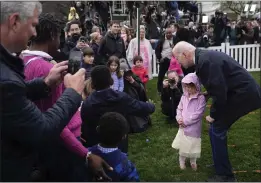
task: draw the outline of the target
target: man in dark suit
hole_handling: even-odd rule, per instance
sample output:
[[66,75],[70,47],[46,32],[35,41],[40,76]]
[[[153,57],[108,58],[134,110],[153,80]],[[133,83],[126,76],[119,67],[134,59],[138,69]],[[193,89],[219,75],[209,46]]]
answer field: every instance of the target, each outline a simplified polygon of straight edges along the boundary
[[196,73],[206,90],[213,100],[210,111],[210,115],[205,118],[210,124],[209,132],[216,175],[208,180],[211,182],[224,182],[222,181],[230,182],[235,181],[228,155],[227,146],[227,132],[231,126],[236,121],[243,116],[254,110],[261,108],[261,89],[255,80],[247,70],[242,67],[238,62],[226,54],[221,52],[204,50],[198,50],[192,45],[186,42],[180,42],[173,48],[173,53],[181,65],[185,68],[195,65],[196,69]]

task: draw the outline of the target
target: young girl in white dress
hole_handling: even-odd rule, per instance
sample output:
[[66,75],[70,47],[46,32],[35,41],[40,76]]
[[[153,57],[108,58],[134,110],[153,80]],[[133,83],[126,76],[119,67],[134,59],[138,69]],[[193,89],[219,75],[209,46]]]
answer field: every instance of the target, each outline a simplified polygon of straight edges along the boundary
[[192,170],[197,170],[197,164],[196,162],[197,158],[200,158],[201,150],[201,120],[204,114],[205,107],[206,105],[206,101],[204,95],[200,93],[200,83],[198,78],[195,73],[191,73],[182,78],[183,95],[178,106],[176,119],[179,124],[179,129],[177,134],[172,144],[172,147],[179,150],[179,161],[180,167],[183,171],[186,167],[185,162],[187,157],[188,159],[189,157]]

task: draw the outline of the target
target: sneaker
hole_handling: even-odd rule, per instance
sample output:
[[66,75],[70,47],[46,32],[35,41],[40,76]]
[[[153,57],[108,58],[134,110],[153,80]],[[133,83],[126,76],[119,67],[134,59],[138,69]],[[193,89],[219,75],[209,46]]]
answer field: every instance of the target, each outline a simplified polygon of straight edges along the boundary
[[186,165],[184,164],[180,164],[180,168],[181,170],[185,170],[186,169]]
[[226,176],[216,175],[212,177],[207,180],[206,182],[237,182],[237,181],[234,176]]
[[191,167],[195,172],[197,169],[197,164],[195,163],[191,163]]

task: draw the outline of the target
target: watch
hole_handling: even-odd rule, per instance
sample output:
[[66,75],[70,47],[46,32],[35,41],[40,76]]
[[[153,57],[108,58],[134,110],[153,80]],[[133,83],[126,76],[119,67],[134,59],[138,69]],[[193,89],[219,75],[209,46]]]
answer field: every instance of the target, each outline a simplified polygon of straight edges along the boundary
[[89,158],[92,153],[93,152],[89,151],[88,152],[86,156],[87,160]]
[[88,151],[86,155],[85,163],[87,167],[88,165],[88,159],[92,153],[91,151]]
[[91,151],[88,151],[86,157],[86,161],[87,163],[88,159],[92,153]]

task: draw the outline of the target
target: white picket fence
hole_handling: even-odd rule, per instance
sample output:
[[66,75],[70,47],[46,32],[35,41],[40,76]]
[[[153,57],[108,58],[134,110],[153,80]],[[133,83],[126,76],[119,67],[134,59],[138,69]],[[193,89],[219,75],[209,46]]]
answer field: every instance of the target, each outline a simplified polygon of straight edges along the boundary
[[[250,72],[253,71],[260,71],[261,61],[261,57],[260,53],[261,48],[260,44],[256,44],[238,45],[231,45],[228,43],[222,43],[221,46],[215,46],[207,48],[201,48],[199,49],[213,50],[223,52],[227,54],[233,58],[241,64],[246,70]],[[152,67],[152,71],[153,77],[157,77],[158,75],[159,70],[159,66],[157,63],[156,55],[154,50],[152,57],[152,62],[153,60]]]

